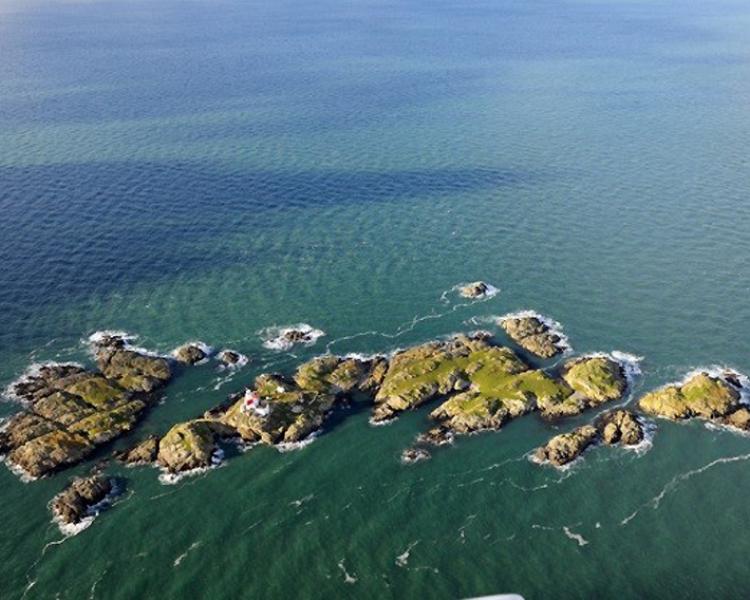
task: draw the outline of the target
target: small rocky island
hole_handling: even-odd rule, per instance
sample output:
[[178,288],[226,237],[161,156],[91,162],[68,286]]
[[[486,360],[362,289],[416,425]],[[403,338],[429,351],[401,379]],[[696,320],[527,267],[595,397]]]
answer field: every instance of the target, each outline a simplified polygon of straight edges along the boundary
[[54,497],[50,504],[54,520],[59,524],[62,530],[79,525],[87,519],[93,517],[116,492],[115,480],[98,473],[85,477],[78,477],[72,480],[64,490]]
[[491,295],[498,291],[490,285],[483,281],[477,281],[459,286],[458,289],[459,294],[464,298],[471,299],[480,299]]

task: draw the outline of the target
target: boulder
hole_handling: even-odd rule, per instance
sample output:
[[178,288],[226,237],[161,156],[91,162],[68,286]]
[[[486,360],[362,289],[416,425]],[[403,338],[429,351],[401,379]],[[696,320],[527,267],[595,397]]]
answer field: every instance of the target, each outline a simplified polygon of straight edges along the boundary
[[239,364],[243,360],[244,356],[238,352],[232,350],[226,349],[218,353],[217,358],[224,366],[229,367],[235,366]]
[[104,376],[115,382],[128,391],[141,392],[152,392],[167,383],[171,377],[171,370],[168,361],[162,357],[149,355],[129,348],[121,338],[111,337],[98,342],[94,349],[98,366]]
[[173,351],[173,355],[176,361],[184,365],[193,365],[203,360],[208,356],[202,344],[189,343],[179,347]]
[[639,418],[632,412],[625,410],[617,410],[601,415],[596,421],[595,425],[601,436],[602,441],[608,445],[618,444],[627,445],[636,445],[643,441],[644,437],[644,428]]
[[482,281],[475,281],[459,288],[459,294],[465,298],[474,299],[483,297],[490,291],[490,286],[486,283]]
[[85,518],[91,515],[96,506],[108,497],[113,491],[113,483],[111,479],[99,474],[95,474],[87,477],[74,478],[65,489],[53,498],[50,505],[55,520],[64,525],[71,525],[79,523]]
[[429,459],[431,455],[426,449],[417,447],[411,447],[406,449],[402,452],[401,459],[403,463],[407,464],[411,464]]

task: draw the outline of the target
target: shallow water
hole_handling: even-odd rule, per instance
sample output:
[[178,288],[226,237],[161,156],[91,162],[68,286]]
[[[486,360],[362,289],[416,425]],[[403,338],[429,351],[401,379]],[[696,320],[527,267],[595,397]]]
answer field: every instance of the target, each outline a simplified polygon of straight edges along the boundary
[[[9,383],[34,361],[89,359],[83,339],[104,327],[139,333],[138,344],[165,353],[188,339],[238,350],[255,359],[229,379],[210,362],[181,374],[131,439],[199,414],[267,369],[286,369],[321,351],[381,352],[476,326],[471,319],[533,308],[561,322],[575,352],[623,350],[644,357],[636,392],[680,378],[696,366],[722,364],[750,373],[750,256],[747,149],[750,143],[750,8],[739,0],[684,4],[673,0],[580,2],[322,2],[8,1],[0,8],[0,386]],[[719,430],[659,422],[652,449],[643,455],[601,448],[564,473],[531,464],[524,456],[555,430],[531,416],[497,433],[463,438],[425,463],[401,466],[398,455],[426,421],[426,411],[407,415],[388,427],[371,427],[360,405],[303,450],[284,453],[261,447],[230,456],[224,466],[170,487],[160,484],[155,469],[122,469],[128,485],[122,500],[84,532],[63,542],[45,506],[71,473],[28,484],[0,468],[0,593],[1,598],[269,597],[456,597],[513,591],[530,598],[620,597],[737,597],[746,591],[750,439]],[[282,354],[263,348],[260,330],[302,322],[327,332],[314,346]],[[481,278],[502,290],[486,302],[463,303],[445,290]],[[0,417],[17,409],[3,402]]]

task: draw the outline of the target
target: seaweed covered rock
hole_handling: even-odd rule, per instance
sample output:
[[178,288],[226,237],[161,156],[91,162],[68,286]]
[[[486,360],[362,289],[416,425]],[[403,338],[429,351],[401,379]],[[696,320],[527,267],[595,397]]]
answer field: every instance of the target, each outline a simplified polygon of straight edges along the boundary
[[278,374],[263,374],[256,378],[254,389],[243,394],[220,418],[221,422],[235,429],[245,441],[260,441],[267,444],[292,443],[300,441],[321,427],[325,418],[339,399],[337,395],[323,391],[303,389],[293,380],[289,380]]
[[119,451],[114,453],[114,457],[121,462],[128,465],[141,465],[153,463],[157,458],[159,446],[159,441],[158,437],[154,435],[150,435],[144,440],[138,443],[134,446],[125,450]]
[[194,343],[188,343],[177,348],[173,351],[173,355],[176,361],[184,365],[193,365],[207,358],[208,355],[204,344]]
[[476,281],[459,287],[459,293],[462,297],[470,299],[475,299],[484,297],[490,292],[491,288],[488,284],[482,281]]
[[632,412],[625,410],[616,410],[601,415],[596,421],[595,425],[600,434],[602,442],[608,445],[620,444],[629,446],[636,445],[642,442],[644,438],[644,428],[639,418]]
[[235,430],[215,420],[198,419],[174,425],[159,442],[158,446],[157,463],[171,473],[178,473],[211,466],[215,463],[219,454],[219,441],[224,438],[236,436]]
[[561,434],[554,437],[549,440],[546,445],[539,448],[535,451],[535,459],[540,462],[547,461],[556,466],[563,466],[571,462],[577,458],[590,446],[595,443],[598,437],[598,431],[593,425],[584,425],[568,433]]
[[528,352],[542,358],[551,358],[564,350],[564,342],[560,335],[552,329],[542,316],[530,314],[521,314],[516,316],[510,316],[502,318],[499,323],[511,339]]
[[100,474],[94,474],[87,477],[79,477],[72,480],[70,484],[51,501],[50,506],[54,519],[63,525],[72,525],[80,523],[84,519],[91,515],[96,506],[106,499],[113,491],[114,485],[112,479]]
[[714,419],[727,417],[739,408],[740,388],[738,380],[724,375],[710,374],[706,372],[699,372],[689,377],[685,382],[668,385],[645,395],[639,401],[639,406],[643,411],[656,416],[672,419],[684,419],[696,417],[706,419]]
[[624,370],[618,362],[607,356],[588,356],[569,360],[562,368],[562,378],[569,391],[565,394],[541,398],[538,404],[539,409],[544,416],[549,418],[576,415],[587,409],[604,403],[622,398],[627,389],[627,380]]

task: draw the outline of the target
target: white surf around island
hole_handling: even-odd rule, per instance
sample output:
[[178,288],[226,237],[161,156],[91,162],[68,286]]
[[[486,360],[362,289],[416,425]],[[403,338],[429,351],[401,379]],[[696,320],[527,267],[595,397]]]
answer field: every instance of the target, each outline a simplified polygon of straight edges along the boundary
[[[306,323],[300,323],[295,325],[281,326],[273,326],[265,328],[259,331],[258,334],[263,340],[263,347],[267,349],[278,351],[288,351],[296,345],[311,346],[321,337],[326,335],[323,330],[317,329]],[[289,339],[289,335],[295,332],[299,332],[303,337],[303,339],[296,341]]]
[[[487,300],[496,296],[501,292],[500,288],[481,280],[459,283],[455,285],[441,294],[440,299],[443,303],[450,304],[450,296],[455,294],[462,299],[471,301],[470,303]],[[486,288],[484,292],[473,297],[472,296],[464,295],[463,290],[475,284],[483,284]]]

